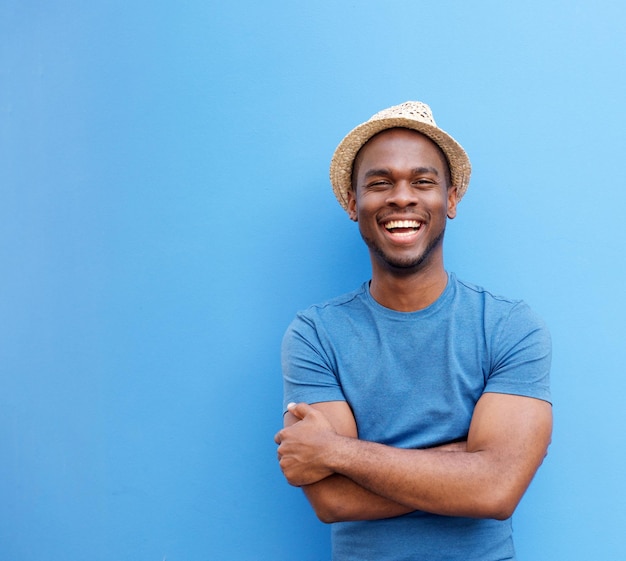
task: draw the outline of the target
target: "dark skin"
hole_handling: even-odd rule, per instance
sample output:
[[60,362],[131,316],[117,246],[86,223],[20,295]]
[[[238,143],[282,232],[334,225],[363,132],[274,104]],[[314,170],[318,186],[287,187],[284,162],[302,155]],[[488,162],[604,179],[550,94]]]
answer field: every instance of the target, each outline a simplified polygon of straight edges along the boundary
[[[386,307],[401,311],[415,311],[426,307],[437,299],[447,284],[447,276],[443,264],[443,238],[447,220],[456,217],[456,187],[449,185],[447,161],[438,147],[424,136],[405,129],[393,129],[379,134],[369,141],[359,153],[354,163],[355,190],[348,192],[348,213],[350,218],[359,224],[361,234],[369,248],[372,265],[371,293],[376,300]],[[388,229],[397,220],[410,220],[414,227]]]
[[[552,412],[550,404],[537,399],[505,394],[485,393],[476,404],[466,442],[424,450],[408,450],[360,440],[352,411],[345,401],[290,405],[284,419],[285,427],[276,434],[280,466],[290,484],[302,487],[320,519],[327,522],[386,518],[417,510],[446,515],[504,519],[511,515],[545,456],[551,438]],[[361,233],[369,248],[372,265],[371,295],[383,306],[400,311],[421,310],[433,303],[445,289],[448,277],[443,264],[443,234],[447,220],[456,217],[456,187],[449,184],[446,161],[436,145],[421,134],[403,129],[390,129],[371,139],[360,152],[354,167],[355,189],[349,194],[348,211],[350,218],[358,222]]]

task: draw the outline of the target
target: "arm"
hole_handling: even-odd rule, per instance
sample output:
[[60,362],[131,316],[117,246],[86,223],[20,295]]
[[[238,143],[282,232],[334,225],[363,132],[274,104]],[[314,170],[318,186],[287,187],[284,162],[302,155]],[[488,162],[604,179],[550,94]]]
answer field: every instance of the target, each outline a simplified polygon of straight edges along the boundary
[[338,434],[325,416],[306,404],[299,404],[290,411],[302,421],[280,431],[277,436],[281,467],[290,483],[301,486],[316,483],[332,473],[342,475],[369,492],[406,507],[406,511],[421,510],[442,515],[505,519],[512,514],[546,454],[551,435],[552,416],[550,403],[536,399],[505,394],[485,393],[477,403],[471,422],[466,451],[452,452],[438,449],[418,450],[399,449]]
[[[413,509],[375,494],[360,486],[343,475],[333,473],[314,483],[301,486],[319,519],[326,523],[349,520],[364,520],[386,518],[408,513]],[[357,429],[355,420],[349,405],[342,401],[315,403],[312,408],[322,413],[337,434],[353,439],[357,438]],[[292,426],[300,420],[289,410],[284,416],[285,427]]]
[[[301,485],[304,492],[320,520],[327,523],[350,520],[369,520],[387,518],[401,515],[413,511],[414,509],[370,491],[341,474],[331,473],[314,483]],[[356,424],[351,410],[348,404],[342,401],[315,403],[310,408],[326,420],[334,432],[342,436],[354,439],[358,437]],[[289,411],[284,416],[285,427],[291,427],[300,420],[293,412]],[[465,448],[465,442],[439,447],[443,451],[458,451]],[[281,433],[277,433],[276,442],[280,443]]]

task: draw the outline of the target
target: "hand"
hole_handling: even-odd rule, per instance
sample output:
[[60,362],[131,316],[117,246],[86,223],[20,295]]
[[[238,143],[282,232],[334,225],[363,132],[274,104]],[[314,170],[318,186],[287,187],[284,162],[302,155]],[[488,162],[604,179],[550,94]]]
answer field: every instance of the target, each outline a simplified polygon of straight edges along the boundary
[[298,486],[313,484],[331,475],[333,471],[329,468],[327,460],[330,456],[333,444],[343,437],[336,433],[329,421],[323,413],[305,403],[289,404],[288,411],[299,420],[294,424],[276,433],[274,440],[278,445],[278,457],[281,469],[287,480],[291,485]]

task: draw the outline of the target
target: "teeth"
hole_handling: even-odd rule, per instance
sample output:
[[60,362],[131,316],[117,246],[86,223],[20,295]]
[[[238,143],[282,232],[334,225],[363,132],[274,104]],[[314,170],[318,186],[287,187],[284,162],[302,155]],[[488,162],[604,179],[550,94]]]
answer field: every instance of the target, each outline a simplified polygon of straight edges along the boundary
[[385,228],[389,230],[397,228],[412,228],[417,229],[421,226],[420,222],[413,220],[394,220],[385,224]]

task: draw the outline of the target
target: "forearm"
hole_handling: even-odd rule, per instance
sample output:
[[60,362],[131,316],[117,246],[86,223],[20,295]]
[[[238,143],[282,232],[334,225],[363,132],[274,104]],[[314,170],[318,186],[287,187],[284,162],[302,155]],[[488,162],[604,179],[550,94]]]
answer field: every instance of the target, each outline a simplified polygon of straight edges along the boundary
[[394,517],[402,515],[412,511],[413,509],[376,494],[357,484],[353,481],[339,474],[334,474],[314,484],[302,486],[303,491],[321,522],[329,523],[345,521],[370,520]]
[[337,437],[330,440],[330,451],[326,456],[331,470],[345,476],[372,492],[416,510],[422,510],[440,515],[504,519],[512,514],[546,455],[551,436],[552,422],[552,411],[549,403],[529,398],[499,394],[485,394],[476,405],[465,449],[450,451],[446,449],[408,450],[394,448],[375,443]]
[[[275,439],[279,446],[278,452],[281,468],[289,483],[303,488],[318,517],[326,522],[375,519],[397,516],[416,510],[423,510],[451,514],[447,509],[441,510],[441,498],[434,497],[430,500],[414,487],[421,479],[432,487],[440,486],[441,482],[435,479],[440,467],[436,462],[436,457],[458,456],[466,450],[466,442],[451,443],[427,451],[403,450],[358,440],[356,436],[356,426],[352,423],[352,428],[343,426],[341,432],[336,432],[320,409],[338,405],[326,404],[315,408],[301,404],[307,419],[300,421],[290,412],[285,417],[285,428],[277,434]],[[433,477],[423,477],[416,468],[430,457],[433,464]],[[423,461],[416,463],[412,459],[412,454],[419,454]],[[389,473],[396,473],[393,480],[387,479]],[[303,413],[293,407],[292,412]]]
[[500,466],[488,452],[449,452],[436,449],[424,450],[404,450],[373,443],[351,439],[343,441],[334,447],[330,465],[331,469],[349,479],[359,487],[396,505],[399,512],[403,507],[405,512],[420,510],[442,515],[487,518],[508,518],[517,504],[526,486],[521,487],[503,473],[499,473]]
[[[344,521],[371,520],[389,518],[406,514],[413,511],[413,508],[377,494],[359,485],[352,480],[342,475],[334,474],[314,484],[302,486],[302,488],[318,517],[322,522],[329,523]],[[463,441],[442,445],[436,449],[442,452],[454,452],[465,451],[467,444]]]
[[[298,415],[301,421],[285,428],[276,435],[280,465],[289,483],[296,486],[312,486],[311,501],[319,503],[320,513],[331,504],[331,515],[323,512],[322,517],[340,519],[344,516],[353,516],[372,496],[377,497],[371,511],[364,509],[368,516],[379,507],[390,516],[418,510],[444,515],[484,518],[509,518],[546,455],[551,436],[552,416],[550,403],[535,399],[503,394],[485,393],[475,407],[466,443],[458,443],[425,450],[401,449],[357,439],[352,431],[337,432],[322,412],[305,404],[294,405],[290,410]],[[331,491],[335,473],[349,479],[355,486],[343,482],[336,498]],[[348,510],[342,510],[340,502],[349,497]],[[356,499],[351,499],[349,492],[354,492]],[[327,484],[313,487],[328,479]]]

